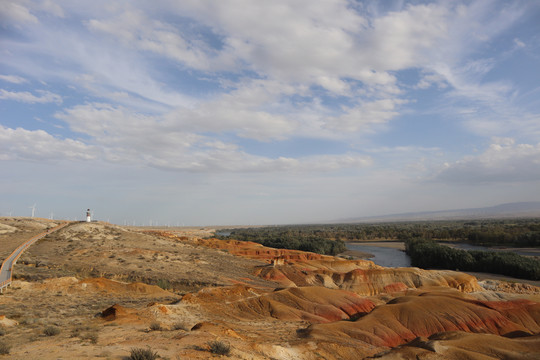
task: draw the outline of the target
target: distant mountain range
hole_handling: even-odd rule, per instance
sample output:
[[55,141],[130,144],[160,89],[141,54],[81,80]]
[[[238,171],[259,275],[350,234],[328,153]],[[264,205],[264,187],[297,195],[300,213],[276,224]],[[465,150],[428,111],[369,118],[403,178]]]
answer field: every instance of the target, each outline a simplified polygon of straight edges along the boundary
[[465,209],[448,210],[424,212],[416,212],[365,217],[343,219],[332,221],[332,223],[349,223],[370,222],[415,221],[451,220],[474,219],[510,218],[533,217],[540,217],[540,202],[519,202],[515,203],[508,203],[490,207]]

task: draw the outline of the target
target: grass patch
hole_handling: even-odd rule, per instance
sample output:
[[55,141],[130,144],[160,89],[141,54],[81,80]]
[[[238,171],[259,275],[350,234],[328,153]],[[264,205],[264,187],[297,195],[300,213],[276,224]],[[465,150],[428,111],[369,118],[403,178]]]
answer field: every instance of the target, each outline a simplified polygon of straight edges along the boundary
[[171,288],[171,284],[169,280],[165,279],[159,279],[156,283],[156,285],[165,290],[169,290]]
[[185,325],[185,324],[181,322],[177,322],[172,325],[172,329],[175,330],[180,330],[189,331],[189,327]]
[[146,348],[132,348],[130,353],[129,360],[154,360],[158,358],[160,358],[159,357],[158,353],[153,351],[150,347]]
[[60,333],[60,329],[58,327],[54,326],[49,326],[43,330],[44,335],[49,336],[55,336],[59,334]]
[[8,343],[2,342],[0,342],[0,355],[6,355],[10,353],[11,347]]
[[209,350],[211,353],[215,354],[228,356],[230,353],[231,348],[230,345],[222,341],[210,341],[212,342],[208,342]]
[[161,324],[157,322],[152,322],[149,327],[150,330],[153,331],[158,331],[162,330]]
[[79,337],[83,340],[87,340],[91,342],[89,343],[96,344],[97,344],[99,336],[97,333],[93,332],[94,333],[88,333],[81,336]]

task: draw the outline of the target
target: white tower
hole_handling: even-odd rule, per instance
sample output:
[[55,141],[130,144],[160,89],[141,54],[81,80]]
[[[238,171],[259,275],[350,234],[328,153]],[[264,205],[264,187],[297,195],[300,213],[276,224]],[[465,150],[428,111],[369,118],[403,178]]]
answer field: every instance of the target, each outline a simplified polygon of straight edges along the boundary
[[90,209],[87,209],[86,216],[86,222],[91,222],[91,214]]

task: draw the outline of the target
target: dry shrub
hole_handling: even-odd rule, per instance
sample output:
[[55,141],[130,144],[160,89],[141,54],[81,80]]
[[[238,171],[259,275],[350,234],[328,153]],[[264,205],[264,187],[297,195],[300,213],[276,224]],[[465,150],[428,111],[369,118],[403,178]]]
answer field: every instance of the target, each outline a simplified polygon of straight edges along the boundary
[[48,326],[48,327],[44,329],[43,333],[47,336],[54,336],[59,334],[60,333],[60,329],[58,327],[52,326]]
[[211,353],[216,354],[229,356],[231,348],[230,345],[222,341],[210,341],[212,342],[208,342],[209,350]]
[[132,348],[131,351],[130,355],[129,360],[154,360],[158,358],[159,357],[158,353],[153,351],[150,347],[145,348]]
[[4,342],[0,342],[0,355],[6,355],[10,353],[11,347],[10,345]]

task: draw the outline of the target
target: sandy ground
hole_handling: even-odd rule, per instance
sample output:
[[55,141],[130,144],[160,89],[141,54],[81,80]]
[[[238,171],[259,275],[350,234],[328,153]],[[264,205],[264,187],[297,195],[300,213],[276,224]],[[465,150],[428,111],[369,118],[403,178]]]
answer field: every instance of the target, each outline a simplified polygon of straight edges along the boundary
[[[221,286],[231,284],[233,279],[242,279],[254,285],[260,285],[265,283],[250,273],[253,267],[264,265],[263,262],[236,257],[223,250],[205,248],[191,241],[193,238],[210,236],[211,230],[198,230],[192,233],[188,230],[179,231],[184,241],[175,241],[157,237],[152,234],[102,223],[73,223],[67,227],[46,237],[28,249],[20,258],[15,268],[15,277],[19,279],[36,280],[62,276],[93,277],[103,276],[123,281],[140,281],[151,284],[160,284],[180,293],[195,291],[208,286]],[[14,243],[17,238],[10,238]]]
[[540,281],[529,280],[525,279],[520,279],[508,276],[496,274],[476,272],[466,272],[466,273],[474,276],[479,280],[486,280],[488,279],[499,280],[511,283],[522,283],[529,284],[531,285],[540,287]]
[[55,226],[59,223],[47,219],[35,218],[4,217],[0,219],[0,259],[4,259],[23,242],[40,233],[41,233],[47,229]]

